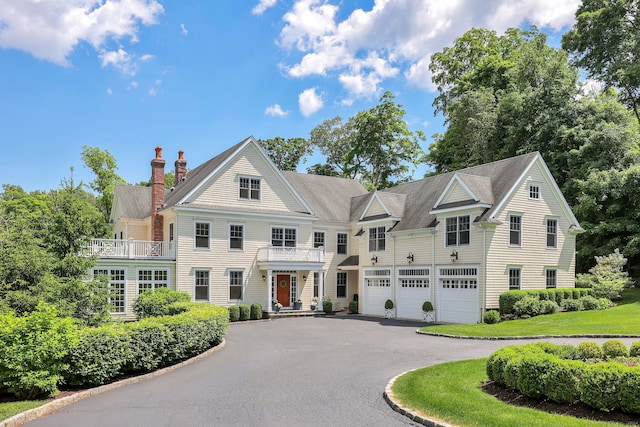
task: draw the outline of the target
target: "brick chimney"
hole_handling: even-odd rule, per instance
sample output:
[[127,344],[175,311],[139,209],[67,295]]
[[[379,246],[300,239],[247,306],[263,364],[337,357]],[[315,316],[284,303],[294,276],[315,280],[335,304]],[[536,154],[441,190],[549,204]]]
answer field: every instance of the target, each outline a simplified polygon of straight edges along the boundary
[[187,162],[184,158],[184,150],[179,150],[178,154],[178,158],[175,162],[175,180],[174,185],[177,185],[185,176],[187,172],[186,166]]
[[151,178],[152,189],[151,212],[151,239],[154,241],[163,241],[163,216],[158,214],[158,212],[164,205],[165,188],[164,177],[164,171],[165,161],[162,157],[162,147],[158,145],[155,149],[156,153],[156,157],[151,162],[152,175]]

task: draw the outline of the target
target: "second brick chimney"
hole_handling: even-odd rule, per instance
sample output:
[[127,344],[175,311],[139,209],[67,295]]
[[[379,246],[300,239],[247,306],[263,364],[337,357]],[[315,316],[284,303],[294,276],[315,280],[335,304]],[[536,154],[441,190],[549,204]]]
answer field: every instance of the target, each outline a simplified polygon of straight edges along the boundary
[[165,192],[164,171],[165,161],[162,157],[162,147],[160,146],[155,147],[156,154],[155,158],[151,161],[152,176],[151,177],[152,190],[151,209],[151,237],[153,241],[163,241],[163,216],[158,214],[158,211],[163,207],[165,200]]
[[186,166],[188,162],[184,158],[184,150],[179,150],[178,154],[178,158],[175,162],[175,180],[174,185],[177,185],[185,176],[187,172]]

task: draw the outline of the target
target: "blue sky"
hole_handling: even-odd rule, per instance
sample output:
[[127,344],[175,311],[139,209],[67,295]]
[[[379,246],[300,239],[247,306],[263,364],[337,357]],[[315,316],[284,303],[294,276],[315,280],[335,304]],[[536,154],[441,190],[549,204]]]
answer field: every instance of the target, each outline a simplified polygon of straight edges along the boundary
[[[428,69],[429,57],[475,26],[502,31],[534,24],[548,33],[553,45],[573,23],[579,0],[366,0],[297,0],[182,1],[138,0],[1,0],[0,11],[0,184],[16,184],[28,191],[56,189],[73,167],[76,183],[94,179],[80,158],[83,144],[107,150],[118,160],[118,173],[131,184],[149,179],[154,149],[159,144],[170,168],[182,148],[189,167],[194,167],[245,138],[306,137],[315,126],[337,115],[347,118],[376,104],[383,91],[391,90],[407,112],[405,117],[411,130],[422,130],[429,137],[422,148],[427,149],[433,133],[442,131],[442,117],[434,117],[432,103],[434,95]],[[322,159],[315,157],[300,167],[300,171]],[[414,178],[421,178],[425,170],[417,170]]]

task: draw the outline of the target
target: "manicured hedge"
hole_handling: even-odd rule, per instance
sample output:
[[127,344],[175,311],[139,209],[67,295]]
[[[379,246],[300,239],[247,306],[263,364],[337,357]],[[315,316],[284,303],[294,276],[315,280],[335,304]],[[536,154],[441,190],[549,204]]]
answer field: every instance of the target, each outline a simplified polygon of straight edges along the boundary
[[238,306],[229,306],[228,309],[230,322],[235,322],[239,321],[240,317],[240,310]]
[[249,320],[250,316],[250,306],[246,304],[241,304],[237,307],[239,307],[239,319],[240,321],[244,321]]
[[257,320],[262,319],[263,315],[263,310],[261,305],[257,303],[255,303],[251,305],[250,312],[250,319],[253,320]]
[[173,290],[163,287],[153,290],[149,290],[142,293],[136,298],[133,305],[133,309],[138,320],[147,317],[153,317],[178,314],[180,306],[175,306],[174,303],[190,301],[190,297],[187,293]]
[[[499,298],[499,308],[501,314],[516,314],[515,306],[520,301],[526,297],[534,297],[542,301],[553,301],[562,307],[563,301],[582,298],[591,294],[591,289],[586,289],[568,288],[566,289],[558,288],[556,289],[524,290],[513,290],[502,293]],[[545,304],[547,310],[552,306]]]
[[[597,343],[583,343],[573,352],[567,344],[562,346],[549,343],[540,343],[505,347],[495,352],[488,358],[486,369],[488,377],[499,385],[516,389],[525,396],[539,398],[543,397],[563,404],[574,403],[580,401],[601,411],[620,410],[633,413],[640,413],[640,367],[636,366],[640,360],[626,360],[627,348],[618,340],[611,340],[602,344],[615,360],[593,362],[595,354],[606,355]],[[580,357],[591,362],[567,359],[573,357]],[[621,362],[627,361],[629,366]]]

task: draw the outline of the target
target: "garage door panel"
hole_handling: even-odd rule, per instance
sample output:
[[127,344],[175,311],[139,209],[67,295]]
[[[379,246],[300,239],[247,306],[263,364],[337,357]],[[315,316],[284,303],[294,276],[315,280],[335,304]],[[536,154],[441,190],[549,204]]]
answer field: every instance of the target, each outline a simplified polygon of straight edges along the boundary
[[384,304],[387,299],[392,299],[393,295],[390,279],[390,270],[386,269],[382,269],[378,270],[369,270],[365,271],[364,286],[364,298],[363,313],[368,315],[383,316],[384,314]]
[[478,307],[479,301],[477,268],[473,267],[464,267],[454,268],[448,267],[446,268],[441,268],[438,283],[438,306],[436,312],[438,321],[456,323],[476,323],[478,320]]

